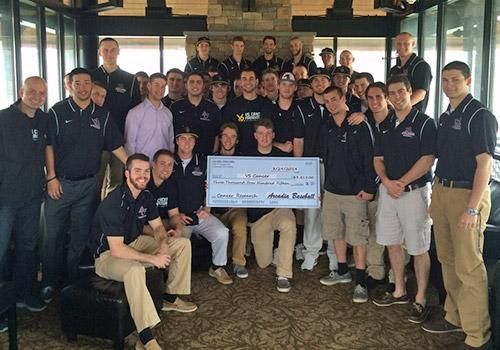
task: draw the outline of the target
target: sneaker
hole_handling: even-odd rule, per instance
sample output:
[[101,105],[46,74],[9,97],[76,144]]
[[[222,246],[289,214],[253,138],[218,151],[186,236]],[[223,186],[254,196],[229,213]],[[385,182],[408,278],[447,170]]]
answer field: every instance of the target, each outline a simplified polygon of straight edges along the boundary
[[277,284],[276,286],[278,291],[284,293],[286,293],[290,291],[291,289],[291,285],[288,279],[284,277],[278,276],[276,280],[277,280]]
[[382,297],[374,299],[373,303],[378,306],[385,307],[398,304],[407,304],[409,303],[409,299],[407,295],[406,294],[400,297],[396,297],[391,293],[386,292]]
[[184,313],[188,313],[196,311],[198,307],[197,305],[191,302],[180,299],[182,298],[177,297],[175,301],[172,303],[165,300],[163,302],[162,311],[174,311]]
[[46,304],[50,303],[53,299],[54,295],[54,288],[51,286],[47,286],[43,288],[42,288],[40,296],[41,300],[45,302]]
[[354,303],[366,303],[368,300],[368,289],[359,284],[357,284],[354,289],[353,295],[353,299],[352,299]]
[[249,275],[248,271],[245,266],[234,264],[233,270],[237,277],[241,279],[247,278]]
[[135,346],[135,349],[138,350],[162,350],[156,339],[152,339],[154,340],[150,340],[145,346],[139,339],[137,342]]
[[436,319],[427,321],[423,324],[422,329],[430,333],[436,334],[440,334],[456,332],[463,332],[463,329],[461,327],[453,325],[445,319],[443,318],[439,318],[441,319]]
[[273,258],[271,263],[273,266],[277,266],[279,257],[279,248],[275,248],[273,252]]
[[305,248],[303,244],[301,243],[295,246],[295,257],[297,261],[300,261],[305,259],[303,252]]
[[4,332],[8,331],[8,324],[6,320],[1,320],[0,323],[0,333],[4,333]]
[[47,307],[47,303],[44,302],[41,298],[33,296],[29,296],[24,300],[22,300],[16,301],[16,307],[19,308],[25,308],[32,312],[39,312],[45,310]]
[[318,261],[319,260],[315,257],[309,254],[305,256],[304,260],[301,265],[301,270],[304,270],[313,271],[314,267],[317,265]]
[[412,306],[412,308],[410,316],[408,317],[408,321],[418,324],[423,323],[428,317],[430,313],[430,311],[429,307],[421,305],[420,303],[414,302]]
[[213,271],[213,267],[209,267],[209,276],[216,278],[219,283],[226,285],[232,284],[234,282],[231,278],[227,273],[223,267],[220,267]]
[[341,275],[336,271],[331,271],[329,275],[321,278],[320,283],[327,286],[331,286],[340,283],[349,283],[353,280],[352,279],[350,272],[344,273],[346,274]]

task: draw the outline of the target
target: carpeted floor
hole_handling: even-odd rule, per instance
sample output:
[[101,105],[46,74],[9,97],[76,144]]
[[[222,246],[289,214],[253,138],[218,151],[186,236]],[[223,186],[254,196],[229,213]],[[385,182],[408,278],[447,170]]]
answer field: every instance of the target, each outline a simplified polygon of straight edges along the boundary
[[[199,309],[191,314],[165,313],[161,315],[162,323],[155,328],[155,333],[164,349],[375,349],[443,349],[449,344],[461,339],[462,335],[432,335],[421,330],[419,326],[406,321],[410,305],[403,305],[381,308],[374,305],[371,301],[365,304],[352,304],[352,284],[327,287],[319,284],[319,278],[328,273],[326,256],[322,256],[314,272],[302,272],[296,268],[291,292],[282,294],[276,291],[274,283],[274,269],[270,267],[264,270],[259,269],[252,260],[249,265],[250,277],[244,280],[236,280],[230,287],[219,284],[205,273],[194,273],[193,278],[193,290],[190,298],[199,305]],[[19,312],[19,350],[31,350],[112,349],[110,341],[81,336],[76,343],[68,343],[60,330],[57,299],[42,313]],[[0,334],[0,349],[8,349],[7,334]],[[137,337],[133,334],[127,338],[127,348],[132,349]],[[436,298],[431,289],[429,295],[430,302],[436,304]],[[383,291],[379,289],[371,294]]]

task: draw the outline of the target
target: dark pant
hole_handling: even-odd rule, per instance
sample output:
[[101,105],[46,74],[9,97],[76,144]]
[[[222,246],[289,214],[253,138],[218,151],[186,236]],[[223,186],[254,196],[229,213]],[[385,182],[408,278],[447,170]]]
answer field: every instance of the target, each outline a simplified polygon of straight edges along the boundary
[[[63,191],[62,198],[58,200],[54,200],[47,196],[44,211],[46,228],[43,240],[43,256],[42,258],[43,286],[56,286],[60,284],[64,269],[64,249],[66,241],[66,232],[69,236],[69,241],[67,253],[67,270],[69,279],[72,280],[77,277],[78,266],[82,253],[86,246],[89,236],[90,226],[96,207],[96,201],[98,190],[97,180],[94,178],[77,181],[61,180],[61,183]],[[68,232],[64,231],[69,228]]]
[[32,285],[35,279],[36,253],[39,231],[40,214],[41,204],[41,198],[31,200],[26,203],[9,206],[0,206],[0,282],[10,278],[5,272],[6,268],[7,253],[11,243],[11,238],[13,238],[14,244],[14,263],[12,271],[12,275],[18,299],[23,300],[31,293]]

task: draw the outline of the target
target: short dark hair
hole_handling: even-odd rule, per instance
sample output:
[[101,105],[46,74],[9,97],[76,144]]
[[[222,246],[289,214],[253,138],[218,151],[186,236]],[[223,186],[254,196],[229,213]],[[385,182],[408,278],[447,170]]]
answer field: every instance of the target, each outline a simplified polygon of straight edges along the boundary
[[117,40],[113,38],[109,37],[106,37],[104,38],[99,41],[98,48],[100,48],[102,43],[107,42],[114,42],[117,46],[118,48],[119,46],[119,44]]
[[186,81],[192,76],[196,76],[200,77],[204,82],[204,74],[200,72],[193,71],[189,73],[185,76],[185,81]]
[[263,38],[262,43],[263,43],[267,40],[272,40],[276,45],[277,41],[275,37],[273,36],[267,35]]
[[154,73],[149,77],[149,81],[150,83],[154,81],[156,79],[162,79],[166,82],[167,82],[167,78],[163,74],[158,72],[159,73]]
[[374,83],[374,79],[372,74],[368,72],[360,72],[355,75],[355,77],[354,81],[358,80],[359,79],[366,79],[369,83],[370,84]]
[[274,125],[272,121],[270,119],[266,118],[261,118],[254,123],[254,130],[256,131],[258,127],[262,126],[266,128],[267,129],[272,129],[274,132]]
[[241,36],[234,36],[231,41],[231,45],[232,44],[237,41],[245,43],[243,42],[245,42],[243,37]]
[[334,91],[338,94],[339,97],[344,97],[345,95],[341,88],[340,88],[336,86],[329,86],[324,90],[323,95],[327,94]]
[[394,75],[388,80],[386,84],[386,85],[388,89],[390,85],[398,83],[403,83],[406,89],[409,90],[411,89],[411,84],[409,80],[406,76],[402,75]]
[[471,73],[470,68],[467,64],[461,61],[452,61],[444,66],[442,70],[444,73],[444,71],[453,70],[459,70],[463,75],[465,79],[467,79],[471,77]]
[[272,68],[268,68],[266,69],[262,72],[261,77],[262,77],[267,74],[273,74],[277,77],[278,81],[280,77],[279,78],[279,73],[276,69]]
[[93,85],[104,89],[105,90],[107,90],[107,86],[103,83],[100,81],[99,81],[95,80],[97,81],[93,81]]
[[246,72],[250,72],[254,74],[257,79],[258,77],[256,71],[252,68],[249,67],[242,69],[238,77],[241,81],[241,77],[242,73]]
[[226,128],[229,128],[235,130],[238,135],[239,131],[238,128],[236,124],[232,122],[228,122],[223,124],[222,124],[219,129],[219,135],[221,135]]
[[168,156],[172,158],[174,158],[174,153],[167,149],[161,149],[157,151],[156,151],[153,157],[153,162],[156,162],[160,156]]
[[133,161],[136,160],[144,161],[149,163],[149,157],[144,154],[140,153],[136,153],[129,156],[126,162],[126,170],[130,171],[132,166]]
[[91,81],[93,81],[92,78],[92,76],[89,70],[86,69],[81,67],[76,67],[78,68],[74,68],[69,74],[69,77],[72,82],[75,75],[82,74],[86,74],[90,76]]
[[141,77],[147,79],[149,79],[149,75],[145,72],[143,71],[139,71],[134,75],[137,77]]
[[381,89],[385,97],[389,96],[388,95],[388,90],[386,84],[385,84],[382,82],[378,81],[378,82],[371,83],[367,88],[365,92],[365,96],[368,97],[368,93],[370,89],[374,88],[378,88]]
[[168,78],[169,74],[174,73],[179,74],[183,77],[184,76],[184,72],[181,70],[177,68],[173,68],[169,70],[168,70],[165,76]]

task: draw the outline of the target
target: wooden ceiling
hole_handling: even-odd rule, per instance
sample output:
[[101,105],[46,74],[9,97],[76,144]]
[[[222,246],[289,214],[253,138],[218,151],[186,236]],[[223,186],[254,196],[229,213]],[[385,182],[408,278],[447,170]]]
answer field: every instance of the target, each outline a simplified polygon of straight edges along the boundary
[[[333,0],[291,0],[292,4],[292,16],[320,16],[325,14],[327,7],[332,7]],[[208,9],[208,0],[167,0],[168,6],[172,8],[174,14],[183,15],[207,15]],[[147,0],[124,0],[124,7],[117,9],[103,12],[101,15],[114,16],[144,16]],[[373,6],[374,0],[353,0],[354,15],[359,16],[384,16],[385,12],[373,10]],[[108,0],[99,0],[99,3],[105,2]]]

